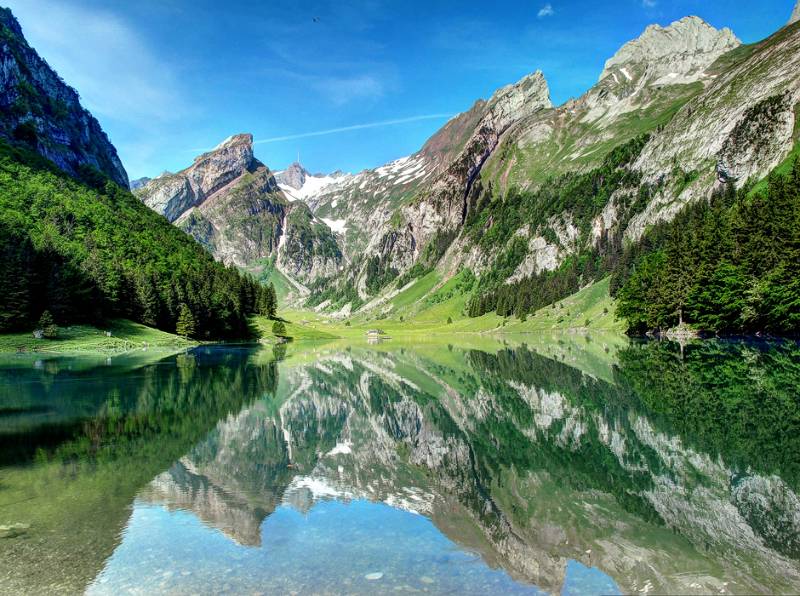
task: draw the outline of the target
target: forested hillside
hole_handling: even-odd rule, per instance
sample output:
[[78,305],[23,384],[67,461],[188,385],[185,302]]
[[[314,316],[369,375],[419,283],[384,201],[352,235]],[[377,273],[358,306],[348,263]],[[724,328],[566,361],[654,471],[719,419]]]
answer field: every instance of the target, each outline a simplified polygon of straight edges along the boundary
[[747,185],[737,191],[730,183],[707,200],[687,207],[672,222],[653,227],[640,242],[627,248],[614,272],[610,289],[618,298],[618,315],[624,318],[632,332],[640,333],[651,330],[665,330],[685,322],[702,331],[718,333],[761,332],[784,334],[800,334],[800,161],[795,159],[786,173],[776,172],[760,188]]
[[98,323],[109,317],[126,317],[154,327],[198,338],[238,338],[248,334],[247,316],[254,313],[275,314],[275,290],[259,285],[255,280],[217,262],[199,244],[142,204],[129,192],[98,173],[87,172],[81,181],[72,178],[29,149],[0,143],[0,331],[23,330],[33,327],[44,311],[49,311],[59,324],[78,322]]
[[[435,161],[424,151],[350,180],[333,176],[320,191],[308,183],[300,189],[313,208],[347,229],[344,269],[314,282],[305,305],[342,317],[406,316],[395,307],[397,294],[407,291],[432,296],[462,272],[469,270],[472,282],[460,285],[464,304],[452,311],[457,316],[527,317],[541,308],[559,304],[570,295],[613,274],[615,292],[635,273],[660,259],[640,263],[669,222],[694,206],[702,210],[732,192],[738,205],[771,203],[750,218],[760,228],[746,231],[749,238],[773,238],[775,222],[764,220],[776,191],[764,181],[775,169],[787,176],[800,139],[800,24],[793,22],[758,43],[743,46],[730,29],[716,29],[698,17],[690,16],[665,26],[652,25],[610,57],[597,82],[578,98],[552,107],[544,75],[537,73],[496,91],[490,100],[452,119],[430,142],[448,149]],[[759,260],[756,240],[737,240],[736,253],[725,261],[741,263],[740,251],[753,251],[755,266],[746,273],[747,307],[731,321],[710,320],[689,302],[690,289],[699,300],[700,273],[696,268],[678,281],[674,276],[660,289],[651,288],[652,277],[644,281],[652,295],[637,298],[653,312],[646,317],[626,310],[632,331],[665,329],[684,321],[708,331],[794,333],[794,295],[784,270],[796,256],[779,235],[772,245],[777,257]],[[685,247],[679,251],[688,268],[699,267],[699,258],[685,256]],[[366,205],[375,218],[353,212],[352,204]],[[664,297],[669,292],[677,293],[679,306]],[[678,263],[675,253],[663,258]],[[721,300],[708,294],[703,300]]]

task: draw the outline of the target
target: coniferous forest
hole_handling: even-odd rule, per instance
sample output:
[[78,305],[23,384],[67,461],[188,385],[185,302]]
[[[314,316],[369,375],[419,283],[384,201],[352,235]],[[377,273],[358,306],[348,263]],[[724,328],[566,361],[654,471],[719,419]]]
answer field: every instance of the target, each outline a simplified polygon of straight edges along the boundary
[[702,331],[723,334],[761,332],[794,335],[800,332],[800,161],[795,161],[789,174],[772,174],[762,189],[747,185],[737,191],[729,183],[708,200],[688,206],[672,222],[654,227],[639,244],[627,247],[613,272],[611,290],[618,300],[618,316],[624,318],[631,332],[638,333],[653,330],[665,330],[685,322]]
[[0,147],[0,296],[0,332],[31,329],[45,312],[50,312],[57,324],[100,323],[111,317],[123,317],[168,331],[202,339],[239,338],[249,335],[247,317],[255,313],[275,316],[276,300],[274,288],[261,285],[235,268],[217,263],[199,244],[100,173],[87,167],[78,181],[57,169],[54,165],[30,150],[2,143]]
[[[557,270],[543,272],[512,283],[502,283],[526,255],[526,240],[517,238],[502,255],[492,269],[483,277],[466,309],[473,318],[490,312],[521,317],[560,300],[607,275],[611,275],[611,293],[618,303],[617,313],[632,334],[667,330],[684,323],[699,331],[717,334],[749,334],[763,332],[776,335],[800,334],[800,162],[796,161],[787,173],[775,172],[760,185],[748,184],[737,190],[732,182],[724,183],[709,199],[686,205],[673,221],[653,225],[637,243],[627,242],[618,231],[601,239],[601,247],[587,248],[567,258]],[[573,202],[597,195],[605,185],[617,186],[610,173],[631,159],[607,160],[606,169],[562,178],[540,193],[566,192],[573,195]],[[543,201],[536,195],[514,199],[514,194],[500,205],[495,228],[503,226],[505,211],[519,218],[525,204],[553,204],[553,200]],[[573,180],[589,182],[588,190],[582,194]],[[626,152],[637,149],[634,143],[624,148]]]

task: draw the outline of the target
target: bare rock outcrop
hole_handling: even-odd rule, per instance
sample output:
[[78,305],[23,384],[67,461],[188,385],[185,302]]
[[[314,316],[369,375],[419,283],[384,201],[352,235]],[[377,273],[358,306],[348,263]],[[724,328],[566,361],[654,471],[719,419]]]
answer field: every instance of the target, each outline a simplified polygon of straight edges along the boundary
[[244,267],[253,266],[263,259],[274,258],[280,270],[303,283],[308,283],[320,277],[328,277],[338,272],[343,263],[343,256],[335,237],[326,223],[315,217],[303,201],[289,201],[269,168],[254,157],[252,134],[237,134],[228,138],[212,150],[196,158],[191,166],[175,174],[166,173],[135,190],[136,196],[152,209],[163,215],[198,241],[220,261]]
[[25,40],[21,27],[9,9],[0,7],[0,137],[28,146],[57,165],[61,169],[74,176],[86,174],[86,168],[98,170],[122,187],[129,188],[128,176],[113,146],[98,122],[81,104],[78,93],[64,82]]

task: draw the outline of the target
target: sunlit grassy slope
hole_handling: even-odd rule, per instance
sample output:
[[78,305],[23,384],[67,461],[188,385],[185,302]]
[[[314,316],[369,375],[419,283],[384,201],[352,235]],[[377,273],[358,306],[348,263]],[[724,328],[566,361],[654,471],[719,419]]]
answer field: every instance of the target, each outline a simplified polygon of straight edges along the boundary
[[[473,319],[465,315],[466,295],[458,290],[461,276],[456,276],[437,288],[440,279],[438,272],[431,272],[391,298],[385,304],[365,313],[356,313],[348,320],[334,320],[322,314],[307,310],[287,309],[279,314],[286,323],[286,336],[296,341],[364,337],[369,329],[381,330],[385,335],[398,338],[413,336],[416,341],[424,341],[426,337],[436,335],[479,333],[512,334],[542,333],[548,331],[586,331],[619,334],[623,333],[623,325],[615,319],[615,305],[608,292],[610,280],[606,279],[585,288],[553,306],[541,309],[523,321],[514,317],[504,318],[492,313]],[[253,322],[264,342],[278,341],[272,333],[272,321],[257,316]]]
[[253,274],[263,283],[271,283],[275,289],[279,303],[285,303],[289,294],[293,292],[295,288],[282,272],[275,267],[271,262],[260,262],[248,270]]
[[[108,326],[102,329],[85,325],[77,325],[59,328],[58,338],[52,339],[35,339],[30,332],[0,335],[0,352],[36,351],[47,352],[116,352],[146,347],[155,348],[182,348],[197,344],[178,336],[123,319],[111,321]],[[111,332],[111,337],[106,336],[106,332]]]

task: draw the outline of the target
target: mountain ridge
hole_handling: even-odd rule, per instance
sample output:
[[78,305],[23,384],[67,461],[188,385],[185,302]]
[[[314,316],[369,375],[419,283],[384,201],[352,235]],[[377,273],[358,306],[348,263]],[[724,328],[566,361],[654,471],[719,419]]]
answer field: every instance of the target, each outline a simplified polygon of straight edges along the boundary
[[86,168],[97,170],[124,188],[129,186],[128,176],[114,147],[96,119],[81,105],[78,93],[64,82],[25,40],[21,26],[9,9],[0,7],[0,112],[0,136],[12,142],[22,142],[73,176],[89,175]]
[[[800,100],[799,34],[793,24],[757,44],[744,46],[729,28],[717,29],[694,15],[663,26],[651,25],[607,60],[596,84],[579,97],[553,107],[544,75],[539,70],[498,90],[447,121],[417,152],[374,169],[336,176],[312,175],[298,162],[275,176],[286,201],[306,205],[314,219],[326,226],[341,256],[336,268],[319,268],[302,280],[318,298],[307,303],[343,317],[362,307],[380,317],[384,303],[427,272],[437,270],[441,278],[433,292],[462,269],[470,269],[479,279],[470,291],[478,295],[511,285],[540,284],[539,275],[569,276],[570,281],[553,300],[592,282],[608,268],[627,241],[637,243],[651,226],[673,219],[686,205],[708,198],[728,183],[736,187],[764,177],[788,155],[795,143],[796,105]],[[754,116],[775,95],[768,116]],[[587,270],[586,259],[600,263]]]
[[[305,292],[302,285],[319,277],[335,275],[343,263],[343,257],[333,234],[326,224],[316,218],[305,203],[287,195],[273,172],[254,156],[252,133],[239,133],[228,137],[213,149],[196,157],[191,165],[175,174],[166,173],[134,190],[134,194],[146,205],[189,234],[222,262],[260,271],[265,261],[273,260],[280,270],[298,282],[301,293]],[[307,173],[297,169],[297,176],[304,181]]]

